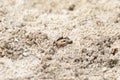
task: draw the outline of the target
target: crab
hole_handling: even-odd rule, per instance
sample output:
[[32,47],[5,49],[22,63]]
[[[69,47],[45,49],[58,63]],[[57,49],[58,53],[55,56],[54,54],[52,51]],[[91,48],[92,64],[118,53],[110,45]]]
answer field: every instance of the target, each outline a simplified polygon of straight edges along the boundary
[[57,48],[64,47],[69,44],[72,44],[74,42],[67,37],[61,37],[59,38],[55,41],[54,41],[53,45],[59,47]]

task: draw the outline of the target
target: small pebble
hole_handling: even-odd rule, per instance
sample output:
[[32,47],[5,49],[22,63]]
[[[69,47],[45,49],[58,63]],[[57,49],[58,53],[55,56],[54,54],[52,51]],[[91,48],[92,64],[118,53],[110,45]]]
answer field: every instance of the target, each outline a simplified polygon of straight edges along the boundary
[[73,4],[69,6],[71,7],[67,8],[71,11],[73,11],[75,7],[75,5]]
[[25,52],[24,51],[23,56],[27,57],[27,56],[30,54]]

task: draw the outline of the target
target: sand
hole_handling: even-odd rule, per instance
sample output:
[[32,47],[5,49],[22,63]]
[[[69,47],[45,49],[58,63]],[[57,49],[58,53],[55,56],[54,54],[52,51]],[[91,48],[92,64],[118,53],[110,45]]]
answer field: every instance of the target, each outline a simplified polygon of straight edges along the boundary
[[120,22],[120,0],[0,0],[0,80],[120,80]]

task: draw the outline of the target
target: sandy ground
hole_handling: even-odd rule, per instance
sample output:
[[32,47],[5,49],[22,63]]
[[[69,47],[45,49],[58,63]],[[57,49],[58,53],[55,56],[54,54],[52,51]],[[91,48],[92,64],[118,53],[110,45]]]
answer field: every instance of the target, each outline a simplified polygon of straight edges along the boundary
[[0,80],[120,80],[120,0],[0,0]]

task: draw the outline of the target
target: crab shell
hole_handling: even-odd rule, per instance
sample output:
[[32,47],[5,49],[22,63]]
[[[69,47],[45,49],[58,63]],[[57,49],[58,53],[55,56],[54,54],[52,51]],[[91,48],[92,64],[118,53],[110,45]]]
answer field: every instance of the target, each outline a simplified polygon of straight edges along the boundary
[[63,47],[67,45],[68,44],[72,44],[73,43],[70,39],[66,37],[67,38],[60,37],[62,38],[60,38],[56,41],[54,43],[55,46],[59,47]]

